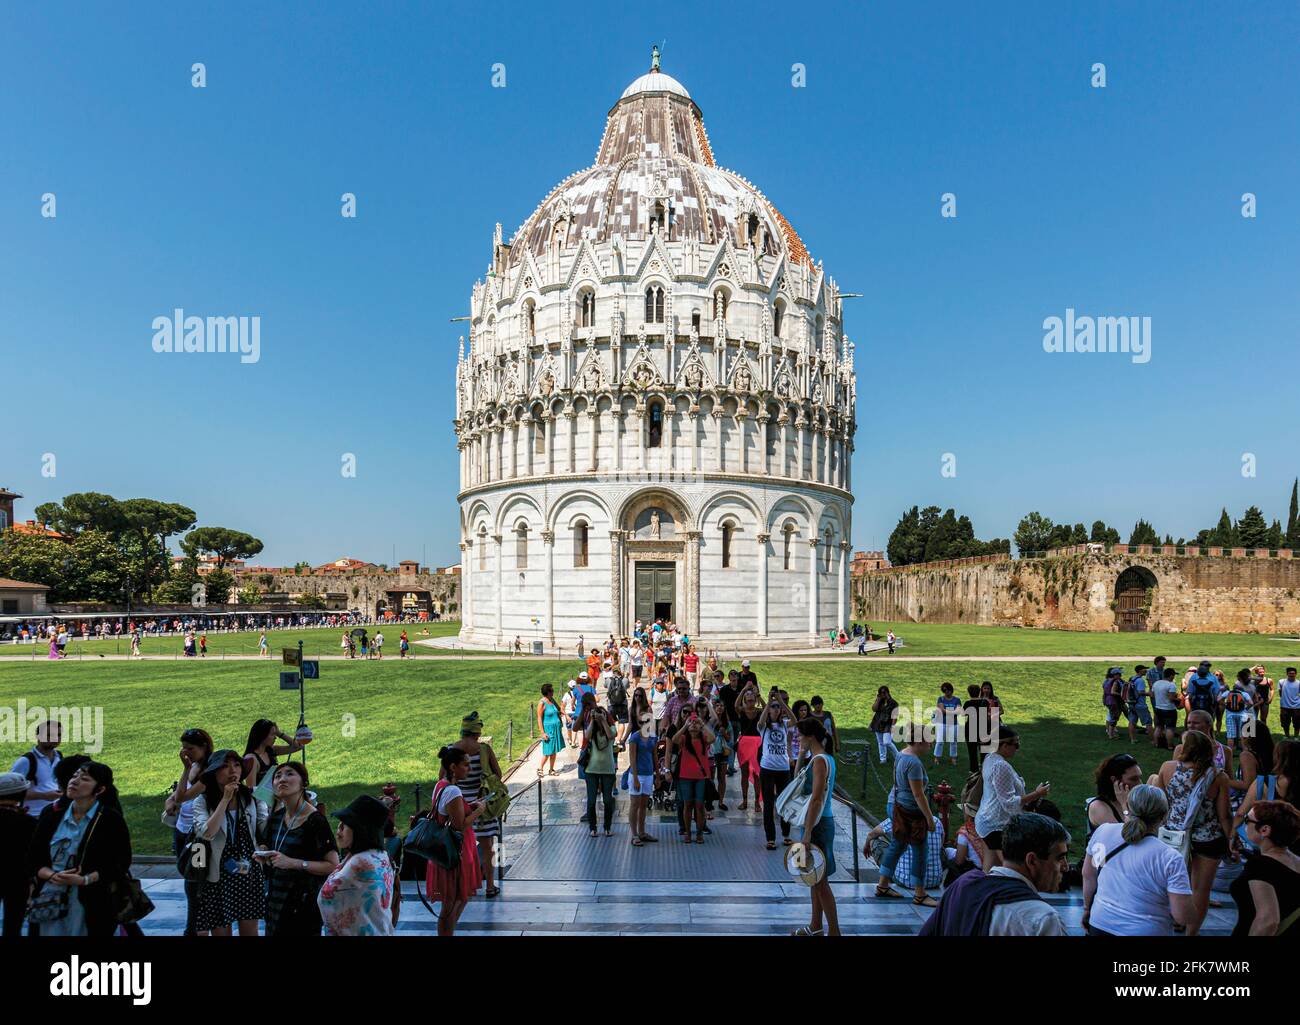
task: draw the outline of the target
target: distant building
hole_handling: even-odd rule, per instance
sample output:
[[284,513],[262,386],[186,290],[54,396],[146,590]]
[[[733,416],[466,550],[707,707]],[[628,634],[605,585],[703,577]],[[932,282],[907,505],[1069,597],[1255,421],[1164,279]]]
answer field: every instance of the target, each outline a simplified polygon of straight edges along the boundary
[[851,576],[855,578],[867,573],[882,570],[890,567],[890,562],[883,551],[858,551],[853,553],[850,570]]
[[20,534],[46,536],[66,540],[65,535],[31,519],[21,523],[16,518],[14,508],[15,501],[23,496],[0,487],[0,531],[11,529]]
[[9,616],[37,615],[44,614],[48,611],[47,599],[48,585],[0,578],[0,615]]

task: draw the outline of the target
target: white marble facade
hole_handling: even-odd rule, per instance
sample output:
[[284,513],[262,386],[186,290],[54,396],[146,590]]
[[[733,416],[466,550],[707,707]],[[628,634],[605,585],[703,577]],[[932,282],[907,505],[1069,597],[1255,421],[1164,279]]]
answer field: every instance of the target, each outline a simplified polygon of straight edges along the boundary
[[839,291],[779,211],[748,180],[716,166],[699,109],[680,84],[656,68],[633,83],[610,112],[595,164],[559,183],[507,244],[497,226],[488,276],[472,289],[470,350],[458,356],[456,429],[461,457],[462,641],[507,644],[517,636],[554,645],[628,634],[634,620],[664,613],[705,644],[778,647],[806,641],[848,621],[855,385],[852,345],[843,334]]

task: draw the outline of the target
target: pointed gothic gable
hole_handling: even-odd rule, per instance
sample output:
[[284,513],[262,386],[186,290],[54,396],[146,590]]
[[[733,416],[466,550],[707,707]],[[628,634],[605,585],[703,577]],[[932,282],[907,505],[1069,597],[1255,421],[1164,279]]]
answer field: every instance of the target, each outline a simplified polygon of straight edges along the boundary
[[773,394],[782,401],[788,401],[796,397],[798,377],[787,356],[783,354],[773,371],[771,389]]
[[600,260],[590,240],[584,239],[579,242],[577,253],[566,280],[566,287],[574,288],[579,280],[590,279],[598,283],[603,281],[605,275],[601,268]]
[[629,360],[623,376],[623,383],[625,387],[643,390],[663,385],[663,377],[646,342],[644,333],[641,332],[639,345]]
[[736,393],[755,394],[764,389],[761,376],[749,359],[742,344],[740,351],[731,366],[728,385]]
[[675,388],[695,392],[715,390],[715,383],[712,375],[698,348],[698,335],[692,334],[692,344],[682,360],[674,384]]
[[559,365],[553,353],[547,352],[541,362],[529,393],[530,399],[537,399],[548,400],[559,390],[561,383],[561,378]]
[[671,281],[677,277],[676,265],[661,236],[652,234],[633,277],[638,281],[643,281],[648,275],[660,275]]
[[573,388],[575,392],[590,394],[605,390],[609,387],[611,378],[605,358],[600,350],[593,346],[588,349],[575,377]]
[[710,288],[720,281],[725,281],[736,288],[740,287],[742,279],[740,270],[739,257],[730,238],[726,236],[717,249],[706,273],[705,278]]
[[545,279],[532,253],[527,253],[515,273],[510,299],[510,303],[518,303],[527,292],[539,293],[543,291]]

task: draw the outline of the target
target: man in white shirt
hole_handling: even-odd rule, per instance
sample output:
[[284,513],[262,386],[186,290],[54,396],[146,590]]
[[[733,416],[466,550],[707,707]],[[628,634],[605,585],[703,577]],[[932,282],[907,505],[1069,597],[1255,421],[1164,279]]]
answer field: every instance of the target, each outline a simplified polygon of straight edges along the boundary
[[1065,936],[1067,931],[1058,914],[1040,895],[1058,891],[1063,870],[1068,866],[1069,834],[1059,822],[1037,813],[1023,813],[1012,817],[1003,830],[1003,864],[992,868],[987,875],[977,872],[966,872],[944,891],[940,904],[919,932],[922,936]]
[[1292,727],[1295,727],[1296,735],[1300,737],[1300,682],[1297,678],[1297,668],[1288,666],[1285,678],[1279,682],[1278,689],[1281,710],[1280,715],[1284,735],[1288,737],[1292,736]]
[[61,725],[58,720],[50,720],[37,725],[35,735],[36,742],[31,750],[20,756],[13,764],[11,771],[22,774],[29,782],[25,803],[27,814],[37,818],[43,810],[61,795],[54,771],[61,758],[58,748],[61,742]]

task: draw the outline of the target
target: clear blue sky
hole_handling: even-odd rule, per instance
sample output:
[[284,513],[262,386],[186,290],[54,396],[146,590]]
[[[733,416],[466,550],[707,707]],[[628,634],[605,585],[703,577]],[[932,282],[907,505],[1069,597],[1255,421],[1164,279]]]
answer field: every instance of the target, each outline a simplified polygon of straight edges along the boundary
[[[1295,4],[1121,4],[659,5],[189,4],[0,6],[0,364],[4,378],[0,483],[27,495],[19,510],[83,489],[184,501],[207,523],[249,530],[267,541],[263,562],[458,558],[452,368],[472,283],[486,268],[495,221],[510,235],[556,181],[592,161],[608,107],[647,65],[650,43],[665,40],[664,63],[702,106],[718,162],[751,178],[783,210],[846,292],[859,378],[854,530],[857,547],[882,546],[902,509],[917,502],[970,514],[980,537],[1008,536],[1028,509],[1071,522],[1105,518],[1126,534],[1139,514],[1178,537],[1255,503],[1284,520],[1291,479],[1300,469],[1295,392],[1300,271],[1300,75],[1295,58],[1300,16]],[[192,313],[261,315],[261,362],[153,353],[151,320],[179,306]],[[1082,314],[1151,316],[1154,357],[1143,366],[1122,355],[1044,354],[1042,321],[1070,307]],[[341,193],[358,195],[357,219],[339,216]],[[207,89],[190,87],[192,62],[207,64]],[[942,193],[957,194],[957,219],[940,218]],[[1258,195],[1258,218],[1240,216],[1242,193]],[[43,193],[57,194],[57,220],[40,217]],[[792,63],[807,65],[807,88],[791,88]],[[506,64],[507,88],[491,88],[492,63]],[[356,479],[340,476],[343,452],[357,455]],[[1107,67],[1106,89],[1088,84],[1095,61]],[[957,456],[957,477],[940,476],[942,453]],[[57,478],[40,476],[45,452],[57,456]],[[1240,475],[1244,452],[1257,456],[1257,477]]]

